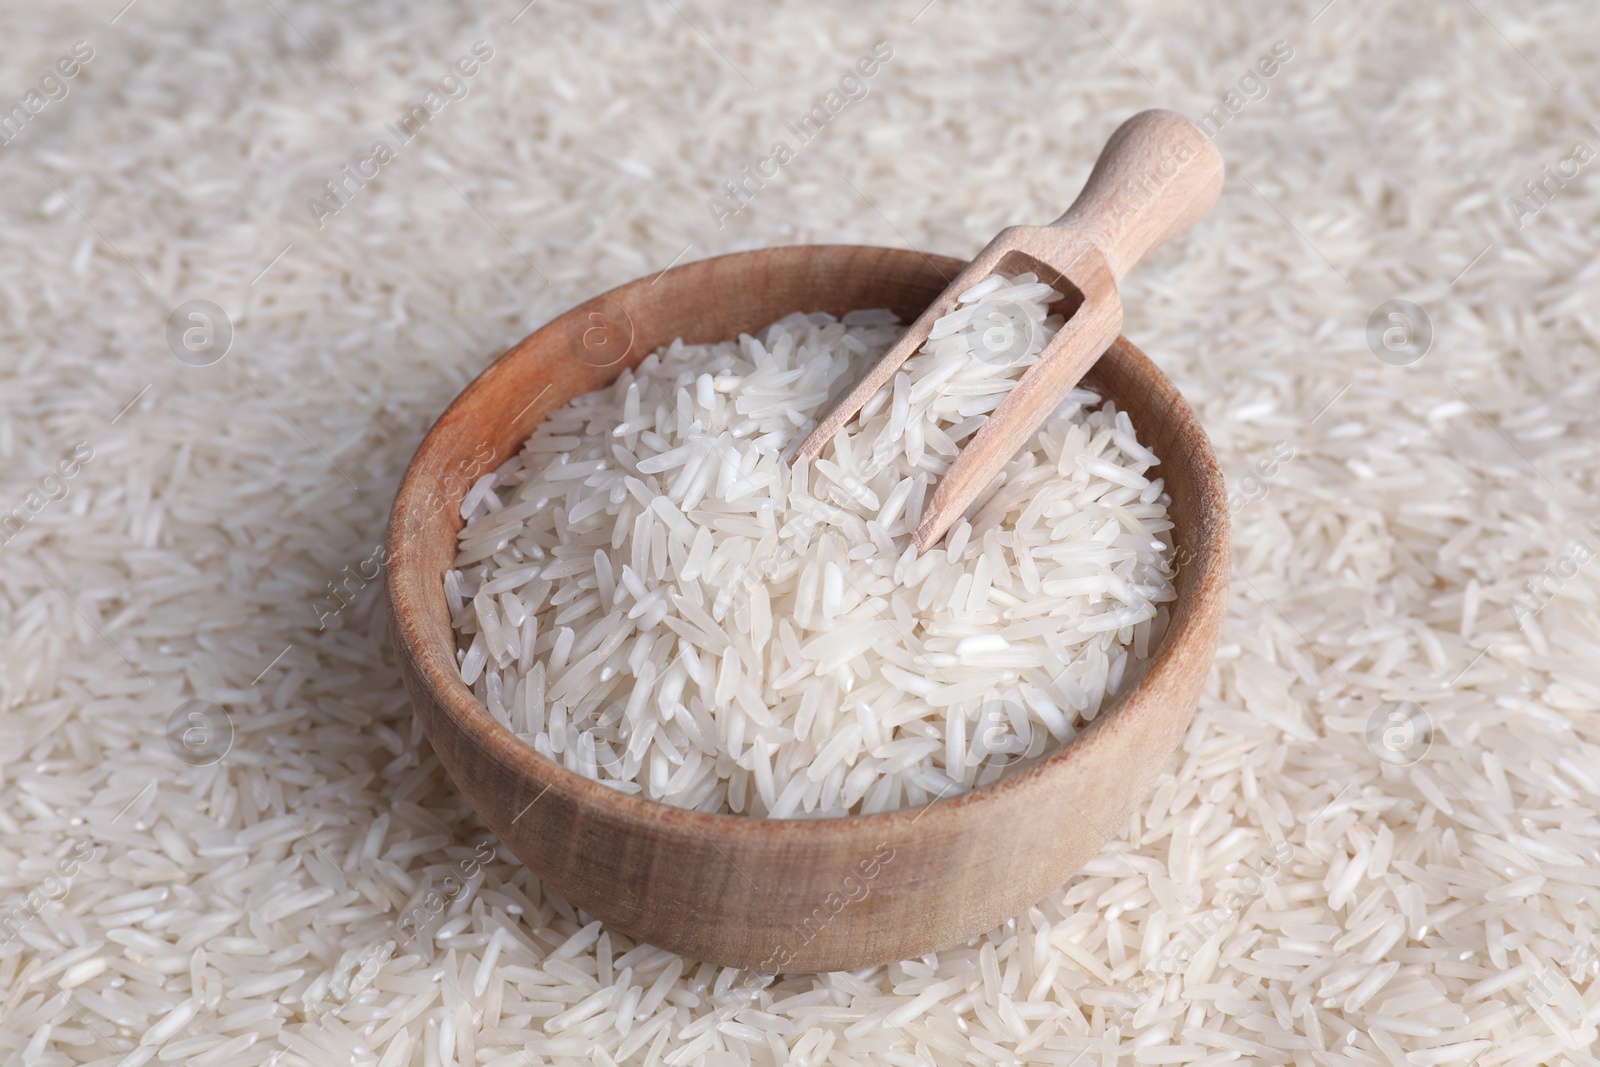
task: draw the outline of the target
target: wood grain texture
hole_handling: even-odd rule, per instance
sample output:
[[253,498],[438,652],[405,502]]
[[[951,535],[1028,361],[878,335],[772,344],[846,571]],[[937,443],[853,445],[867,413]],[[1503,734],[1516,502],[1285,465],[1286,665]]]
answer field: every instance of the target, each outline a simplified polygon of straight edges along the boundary
[[1204,433],[1171,382],[1130,343],[1118,340],[1089,379],[1130,414],[1142,441],[1161,456],[1181,565],[1171,626],[1147,668],[1084,734],[1037,765],[992,785],[918,809],[841,819],[771,820],[694,813],[623,795],[546,760],[492,719],[460,680],[441,578],[454,556],[461,498],[474,477],[509,458],[550,410],[601,385],[676,336],[688,343],[720,342],[760,328],[790,312],[887,307],[910,320],[937,297],[963,264],[904,250],[847,246],[803,246],[737,254],[694,263],[620,287],[561,316],[508,351],[459,395],[425,436],[404,477],[391,512],[386,602],[404,681],[434,749],[453,780],[492,831],[551,889],[626,935],[718,964],[770,971],[842,970],[906,958],[961,942],[1015,915],[1064,882],[1121,827],[1170,756],[1190,718],[1213,655],[1226,597],[1229,545],[1225,488]]
[[1062,292],[1066,323],[960,453],[937,484],[913,539],[920,553],[940,540],[1118,335],[1124,317],[1117,286],[1130,268],[1151,249],[1188,228],[1214,204],[1223,183],[1223,161],[1211,141],[1195,123],[1175,112],[1149,109],[1128,119],[1112,134],[1080,194],[1066,212],[1048,227],[1018,226],[1002,230],[804,439],[795,455],[815,456],[924,343],[937,319],[954,308],[958,296],[998,270],[1011,274],[1030,270]]
[[1212,207],[1221,191],[1224,177],[1224,161],[1212,141],[1197,124],[1177,112],[1153,108],[1130,117],[1112,134],[1077,199],[1051,227],[1087,236],[1103,255],[1116,284],[1149,251],[1189,228]]

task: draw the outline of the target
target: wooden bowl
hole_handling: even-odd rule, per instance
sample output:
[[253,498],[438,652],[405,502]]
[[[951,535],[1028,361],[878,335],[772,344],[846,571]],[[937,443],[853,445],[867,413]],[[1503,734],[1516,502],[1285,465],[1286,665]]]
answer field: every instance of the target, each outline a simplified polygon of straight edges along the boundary
[[488,826],[551,890],[623,934],[700,960],[771,972],[851,969],[916,956],[962,942],[1010,918],[1058,888],[1122,826],[1168,760],[1190,719],[1215,650],[1226,597],[1230,537],[1224,484],[1205,434],[1172,383],[1135,346],[1120,338],[1085,379],[1129,413],[1142,441],[1161,457],[1180,565],[1170,626],[1146,670],[1079,737],[1033,766],[985,787],[917,809],[845,818],[776,820],[686,811],[614,791],[545,759],[491,717],[460,679],[442,577],[454,559],[463,491],[478,477],[513,455],[549,411],[602,385],[664,343],[713,343],[758,330],[790,312],[888,307],[908,323],[943,290],[962,262],[898,249],[850,246],[799,246],[721,256],[626,284],[558,317],[504,354],[457,397],[425,436],[400,485],[389,522],[387,594],[391,628],[405,685],[445,770]]

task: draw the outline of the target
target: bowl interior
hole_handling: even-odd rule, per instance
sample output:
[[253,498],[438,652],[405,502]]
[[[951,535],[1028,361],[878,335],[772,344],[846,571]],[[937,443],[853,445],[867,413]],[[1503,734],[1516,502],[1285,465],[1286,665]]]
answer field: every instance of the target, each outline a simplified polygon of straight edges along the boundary
[[[1169,628],[1142,671],[1077,739],[1023,772],[921,810],[829,819],[769,820],[691,812],[616,792],[545,759],[494,720],[460,680],[441,576],[454,559],[460,500],[470,483],[515,453],[548,412],[580,394],[603,386],[655,349],[679,337],[687,344],[722,341],[757,330],[791,312],[887,307],[909,323],[957,276],[961,261],[902,250],[854,246],[800,246],[725,256],[683,265],[603,294],[559,317],[503,355],[454,401],[425,437],[404,478],[391,515],[388,584],[392,630],[408,688],[440,760],[490,828],[553,888],[590,913],[654,943],[719,962],[757,966],[789,911],[837,887],[840,864],[897,841],[918,841],[917,858],[881,878],[869,903],[905,929],[862,939],[858,949],[829,948],[833,935],[809,939],[795,965],[844,966],[914,954],[975,933],[1032,903],[1071,872],[1123,822],[1182,734],[1215,645],[1226,581],[1228,523],[1222,482],[1203,432],[1173,385],[1133,346],[1120,338],[1085,380],[1128,412],[1143,442],[1161,457],[1180,565]],[[1062,821],[1079,814],[1081,826],[1019,828],[993,856],[980,823],[1025,824],[1032,813]],[[1020,864],[1008,885],[969,885],[961,867],[973,863]],[[685,935],[686,925],[748,923],[744,933]]]

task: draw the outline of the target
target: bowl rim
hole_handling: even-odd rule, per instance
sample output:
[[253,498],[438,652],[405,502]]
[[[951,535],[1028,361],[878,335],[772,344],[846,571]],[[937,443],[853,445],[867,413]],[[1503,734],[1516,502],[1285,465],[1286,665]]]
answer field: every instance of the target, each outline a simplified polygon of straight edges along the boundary
[[[1156,652],[1143,663],[1137,675],[1073,739],[1050,750],[1028,766],[988,784],[911,807],[869,814],[768,818],[728,812],[701,812],[618,791],[544,756],[493,717],[458,675],[453,627],[448,648],[427,640],[420,598],[444,596],[441,577],[428,575],[406,543],[405,518],[426,491],[417,476],[426,457],[446,447],[451,427],[479,391],[491,391],[506,367],[543,335],[566,329],[575,315],[642,284],[651,284],[663,276],[657,273],[630,280],[559,313],[499,355],[456,394],[421,439],[400,480],[388,518],[386,592],[392,640],[399,655],[409,658],[416,681],[469,744],[483,749],[520,779],[540,786],[535,802],[549,791],[564,795],[570,803],[616,822],[655,826],[658,830],[696,833],[710,840],[737,838],[769,845],[913,823],[934,806],[954,810],[984,804],[1066,772],[1093,751],[1097,738],[1120,721],[1122,712],[1147,690],[1164,688],[1190,665],[1185,662],[1225,604],[1230,553],[1225,486],[1210,443],[1192,408],[1162,370],[1124,336],[1112,343],[1170,389],[1174,400],[1170,413],[1180,435],[1196,441],[1201,454],[1194,457],[1199,475],[1193,490],[1203,501],[1197,519],[1209,534],[1183,565],[1199,569],[1193,584],[1204,603],[1169,625]],[[729,260],[788,252],[868,251],[919,257],[941,269],[959,270],[967,262],[958,258],[882,246],[834,243],[787,245],[727,253],[669,267],[674,274]]]

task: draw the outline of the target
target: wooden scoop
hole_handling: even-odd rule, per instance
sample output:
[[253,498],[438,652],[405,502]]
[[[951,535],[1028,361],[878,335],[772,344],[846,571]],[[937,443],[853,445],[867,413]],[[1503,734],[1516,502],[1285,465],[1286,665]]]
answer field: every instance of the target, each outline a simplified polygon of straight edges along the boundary
[[1030,271],[1064,295],[1058,309],[1070,317],[958,455],[938,484],[913,536],[918,553],[937,543],[1119,335],[1124,315],[1117,286],[1130,268],[1151,249],[1188,228],[1214,204],[1222,186],[1224,166],[1220,154],[1201,128],[1178,112],[1147,109],[1124,122],[1109,139],[1081,193],[1063,216],[1048,226],[1014,226],[1003,229],[920,316],[870,371],[803,441],[796,455],[814,457],[923,344],[936,321],[955,307],[958,297],[997,271],[1012,274]]

